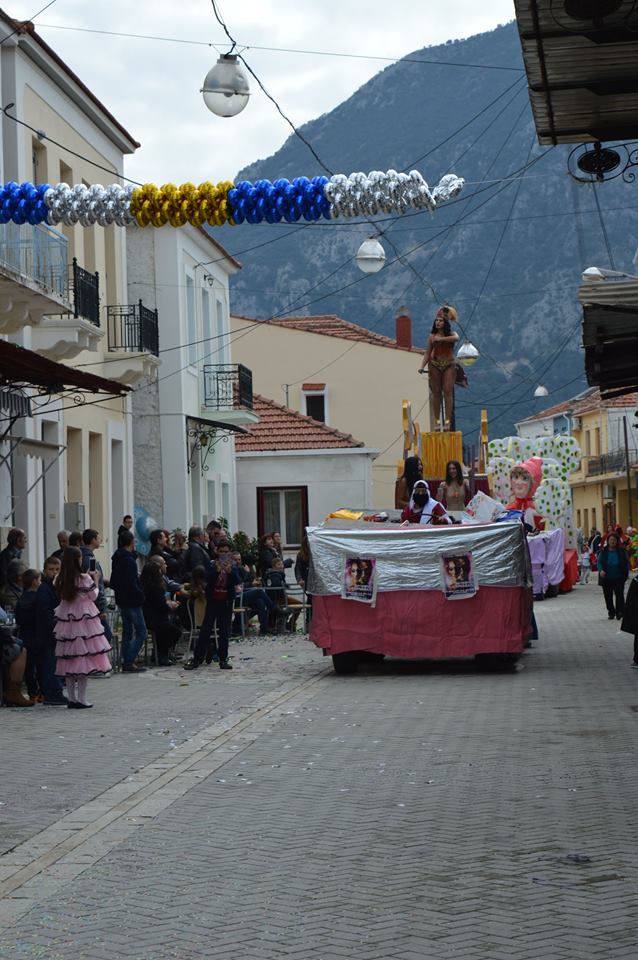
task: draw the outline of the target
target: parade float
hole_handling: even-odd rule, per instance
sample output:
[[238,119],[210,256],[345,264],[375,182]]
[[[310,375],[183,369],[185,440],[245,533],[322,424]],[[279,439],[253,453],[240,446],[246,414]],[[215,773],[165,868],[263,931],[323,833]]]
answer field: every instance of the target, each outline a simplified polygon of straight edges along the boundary
[[[310,639],[332,658],[336,673],[353,673],[361,662],[386,657],[438,659],[472,657],[489,666],[513,667],[532,634],[532,595],[544,596],[550,588],[570,589],[577,577],[576,538],[571,516],[571,497],[567,478],[580,464],[580,451],[574,438],[566,436],[488,440],[487,412],[482,411],[478,457],[469,472],[469,501],[451,523],[432,523],[432,513],[417,523],[405,521],[406,510],[369,511],[339,510],[307,531],[311,558],[308,591],[314,597]],[[433,411],[439,429],[422,434],[412,417],[410,402],[403,401],[404,450],[399,477],[409,456],[423,463],[425,484],[434,498],[450,461],[462,461],[462,436],[440,409]]]

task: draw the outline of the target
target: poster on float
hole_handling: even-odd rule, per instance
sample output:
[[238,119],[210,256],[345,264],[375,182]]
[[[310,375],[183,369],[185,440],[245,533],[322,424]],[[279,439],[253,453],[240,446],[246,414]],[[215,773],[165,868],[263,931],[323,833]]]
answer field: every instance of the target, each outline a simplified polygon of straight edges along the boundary
[[377,580],[376,559],[372,557],[358,556],[356,557],[346,557],[344,563],[341,595],[343,599],[352,600],[370,604],[372,606],[376,605],[377,587]]
[[450,600],[472,598],[478,590],[478,583],[472,553],[467,551],[466,553],[446,553],[440,555],[441,565],[441,585],[446,598]]

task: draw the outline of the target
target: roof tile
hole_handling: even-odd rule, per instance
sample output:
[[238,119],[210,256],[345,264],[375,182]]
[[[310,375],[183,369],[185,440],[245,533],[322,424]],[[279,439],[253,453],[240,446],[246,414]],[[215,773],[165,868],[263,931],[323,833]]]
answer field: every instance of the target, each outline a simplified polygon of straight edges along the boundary
[[361,448],[365,444],[346,434],[255,393],[253,397],[253,411],[260,417],[259,422],[248,426],[248,433],[235,435],[235,447],[238,452],[344,448]]
[[234,314],[237,318],[306,332],[335,337],[346,340],[367,343],[372,345],[386,347],[401,351],[422,354],[424,349],[414,346],[409,348],[398,345],[396,341],[388,337],[334,315],[300,316],[293,316],[256,321],[256,318]]

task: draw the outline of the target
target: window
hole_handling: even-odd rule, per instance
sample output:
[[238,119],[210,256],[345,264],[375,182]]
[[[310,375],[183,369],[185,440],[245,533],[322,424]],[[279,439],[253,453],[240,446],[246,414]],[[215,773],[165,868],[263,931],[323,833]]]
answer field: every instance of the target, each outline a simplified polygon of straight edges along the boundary
[[200,354],[203,360],[210,362],[215,362],[215,356],[210,356],[211,352],[217,348],[217,342],[212,340],[214,335],[213,328],[211,310],[210,295],[207,290],[202,289],[202,341]]
[[576,515],[577,513],[577,517],[576,524],[577,522],[577,527],[581,528],[581,510],[577,508]]
[[601,430],[600,432],[600,427],[596,427],[594,433],[594,444],[595,442],[594,451],[594,455],[600,455],[602,451],[601,449],[600,436]]
[[587,531],[591,529],[589,523],[589,509],[585,507],[584,512],[584,526],[582,530]]
[[33,173],[32,178],[34,184],[42,184],[47,182],[47,157],[45,145],[36,138],[32,138],[32,161]]
[[591,456],[591,433],[588,429],[585,433],[585,454],[587,457]]
[[281,532],[283,545],[287,548],[296,548],[300,546],[304,530],[308,522],[308,494],[307,487],[266,488],[257,488],[258,535],[262,536],[267,533],[276,532]]
[[195,306],[195,295],[194,282],[192,277],[186,275],[186,293],[187,349],[188,363],[195,364],[197,360],[198,347],[196,341],[198,340],[197,333],[197,326]]
[[591,512],[592,520],[592,527],[596,528],[597,527],[596,518],[596,508],[592,508]]
[[310,395],[305,395],[306,411],[306,415],[318,421],[325,423],[325,396],[322,394],[314,394]]
[[215,300],[216,324],[216,344],[215,348],[216,352],[215,356],[210,359],[220,364],[226,363],[226,339],[224,325],[224,310],[222,302],[218,299]]
[[328,423],[327,408],[327,400],[325,384],[303,384],[302,389],[304,400],[305,408],[303,412],[308,416],[317,421],[324,423]]

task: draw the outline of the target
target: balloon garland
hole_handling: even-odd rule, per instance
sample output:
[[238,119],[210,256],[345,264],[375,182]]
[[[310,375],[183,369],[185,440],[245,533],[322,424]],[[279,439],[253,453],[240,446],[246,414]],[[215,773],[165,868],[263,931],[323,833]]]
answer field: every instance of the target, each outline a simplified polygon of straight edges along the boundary
[[0,223],[35,224],[41,223],[91,226],[126,225],[136,222],[140,227],[170,225],[178,227],[186,224],[220,226],[225,224],[290,222],[370,216],[380,213],[405,215],[410,209],[430,211],[457,196],[464,186],[464,180],[453,174],[446,174],[432,190],[417,170],[406,173],[391,170],[307,178],[248,181],[174,185],[110,186],[60,183],[56,185],[10,182],[0,186]]

